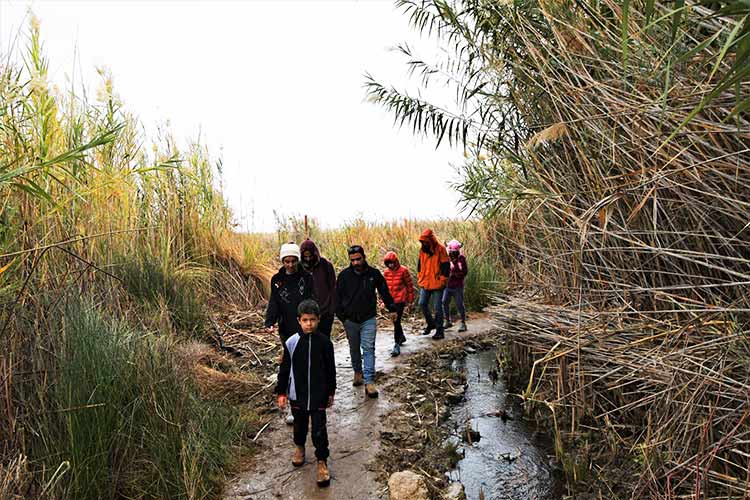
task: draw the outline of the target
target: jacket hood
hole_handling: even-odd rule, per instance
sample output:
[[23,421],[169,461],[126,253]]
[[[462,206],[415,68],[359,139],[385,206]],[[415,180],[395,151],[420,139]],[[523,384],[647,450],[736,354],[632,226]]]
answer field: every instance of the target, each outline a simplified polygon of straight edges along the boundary
[[391,261],[396,263],[396,267],[397,269],[400,265],[399,259],[396,253],[392,251],[390,251],[385,254],[384,259],[384,264]]
[[429,244],[431,249],[433,250],[437,247],[438,243],[434,233],[431,229],[425,229],[420,236],[419,241]]
[[311,239],[306,239],[300,246],[300,252],[302,255],[306,251],[310,251],[313,256],[313,260],[312,265],[313,267],[319,263],[320,259],[320,254],[318,249],[315,243]]

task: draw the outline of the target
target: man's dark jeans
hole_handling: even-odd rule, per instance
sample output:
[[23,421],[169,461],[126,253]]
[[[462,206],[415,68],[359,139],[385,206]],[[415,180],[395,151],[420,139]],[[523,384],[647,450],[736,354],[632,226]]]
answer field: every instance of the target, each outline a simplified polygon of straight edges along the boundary
[[[419,303],[422,309],[423,314],[427,323],[428,329],[437,328],[440,332],[443,328],[443,316],[442,299],[443,289],[429,290],[422,288],[420,291]],[[432,303],[434,311],[434,319],[430,310],[430,301]]]

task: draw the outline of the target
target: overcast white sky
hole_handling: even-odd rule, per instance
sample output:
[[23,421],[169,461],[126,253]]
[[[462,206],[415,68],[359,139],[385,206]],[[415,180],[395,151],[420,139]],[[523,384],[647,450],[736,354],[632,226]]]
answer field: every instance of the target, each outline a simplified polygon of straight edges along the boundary
[[[168,119],[175,137],[183,144],[200,133],[214,155],[223,157],[225,193],[243,230],[274,230],[273,209],[283,214],[306,214],[318,218],[324,226],[334,226],[359,214],[371,219],[455,217],[458,197],[447,184],[457,178],[453,165],[462,163],[461,150],[443,145],[437,152],[432,141],[413,137],[408,129],[397,130],[390,115],[365,99],[364,72],[371,72],[379,81],[403,87],[407,81],[403,57],[387,49],[405,40],[427,54],[436,50],[433,41],[423,40],[409,28],[407,17],[388,0],[352,1],[99,1],[36,1],[0,0],[0,52],[7,52],[9,43],[26,23],[29,6],[41,21],[42,36],[50,62],[51,81],[64,85],[75,71],[93,93],[98,86],[97,65],[111,68],[116,90],[129,110],[138,115],[149,130]],[[73,63],[77,43],[79,68]]]

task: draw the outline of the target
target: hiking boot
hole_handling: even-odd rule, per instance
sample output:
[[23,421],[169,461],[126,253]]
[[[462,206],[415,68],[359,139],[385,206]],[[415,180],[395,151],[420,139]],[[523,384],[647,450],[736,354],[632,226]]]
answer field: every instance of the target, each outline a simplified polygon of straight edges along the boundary
[[296,446],[292,461],[293,466],[300,467],[304,465],[305,459],[305,448],[302,446]]
[[429,326],[426,326],[422,333],[422,335],[429,335],[435,327],[433,326],[427,325]]
[[368,397],[371,398],[376,398],[379,396],[379,392],[374,384],[366,384],[365,388],[365,392]]
[[398,340],[398,344],[401,345],[405,344],[407,341],[406,337],[404,336],[403,336]]
[[448,319],[445,323],[444,328],[446,329],[450,328],[454,326],[452,322],[449,320]]
[[395,357],[399,355],[400,353],[400,346],[397,342],[396,344],[394,344],[393,348],[390,354],[392,356],[390,357]]
[[290,425],[290,426],[294,424],[294,418],[293,414],[290,413],[286,416],[285,421],[286,425]]
[[463,332],[467,331],[467,326],[465,321],[462,321],[458,330],[458,332]]
[[435,333],[432,337],[433,340],[440,340],[445,338],[443,328],[437,328]]
[[360,386],[364,384],[364,378],[362,372],[354,372],[353,385],[354,386]]
[[319,487],[324,487],[329,486],[330,482],[330,475],[329,470],[327,466],[327,462],[324,460],[318,460],[317,465],[317,471],[316,482]]

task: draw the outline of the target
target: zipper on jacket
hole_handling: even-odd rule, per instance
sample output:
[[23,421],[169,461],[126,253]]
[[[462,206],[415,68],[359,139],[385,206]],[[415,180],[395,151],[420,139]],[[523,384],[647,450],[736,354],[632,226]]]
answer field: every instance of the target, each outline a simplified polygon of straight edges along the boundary
[[308,392],[307,411],[310,412],[311,386],[311,380],[310,375],[311,371],[310,367],[311,363],[311,342],[312,334],[308,334],[308,377],[307,384],[308,382]]

